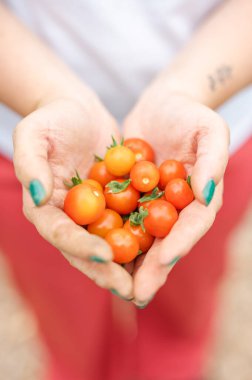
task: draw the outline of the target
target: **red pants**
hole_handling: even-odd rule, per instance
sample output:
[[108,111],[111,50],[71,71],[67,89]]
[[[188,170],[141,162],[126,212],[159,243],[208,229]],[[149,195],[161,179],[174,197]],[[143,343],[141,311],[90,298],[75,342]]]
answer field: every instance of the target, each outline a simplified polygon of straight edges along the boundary
[[[115,297],[108,291],[100,289],[82,274],[68,264],[58,251],[40,237],[33,226],[23,217],[22,210],[21,189],[14,175],[12,163],[0,157],[0,247],[9,261],[20,290],[33,309],[52,360],[52,366],[49,378],[56,380],[196,380],[200,375],[206,347],[211,331],[211,325],[218,286],[225,267],[226,255],[226,243],[231,231],[240,219],[246,209],[252,189],[252,171],[248,168],[251,161],[252,139],[231,158],[225,177],[224,205],[218,215],[214,225],[204,238],[196,245],[190,254],[176,265],[167,282],[147,308],[143,310],[136,310],[133,306],[118,299],[114,305]],[[132,323],[135,319],[137,333],[132,333]]]

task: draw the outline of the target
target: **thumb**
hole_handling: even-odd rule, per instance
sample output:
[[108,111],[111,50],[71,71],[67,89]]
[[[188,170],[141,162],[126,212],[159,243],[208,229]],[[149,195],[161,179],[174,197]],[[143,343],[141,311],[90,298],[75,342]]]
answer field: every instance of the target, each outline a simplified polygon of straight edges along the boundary
[[223,120],[218,117],[218,122],[208,127],[203,127],[198,131],[196,141],[197,151],[196,158],[196,162],[193,168],[191,176],[191,183],[195,198],[204,204],[208,205],[212,199],[217,185],[223,177],[227,165],[229,153],[228,151],[229,143],[229,129]]
[[13,138],[14,150],[14,165],[17,178],[22,183],[24,187],[28,189],[33,200],[36,206],[43,204],[50,198],[53,188],[53,176],[48,161],[49,142],[46,134],[46,130],[41,130],[40,126],[36,123],[32,122],[32,118],[29,116],[22,120],[17,126],[14,132]]

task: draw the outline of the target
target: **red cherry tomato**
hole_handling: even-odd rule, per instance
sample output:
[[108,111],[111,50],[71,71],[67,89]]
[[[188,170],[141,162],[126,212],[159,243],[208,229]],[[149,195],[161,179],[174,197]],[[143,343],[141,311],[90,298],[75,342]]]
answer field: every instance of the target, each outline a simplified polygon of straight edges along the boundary
[[178,215],[177,211],[174,206],[170,203],[166,201],[157,199],[159,200],[152,201],[147,208],[148,212],[148,216],[145,217],[144,221],[144,225],[148,233],[158,238],[162,238],[166,236],[170,231],[172,227],[177,220],[178,219]]
[[185,179],[186,177],[186,172],[184,167],[182,163],[178,161],[174,160],[166,160],[160,165],[159,170],[160,175],[159,186],[161,189],[165,189],[165,187],[169,181],[176,178],[180,178]]
[[165,196],[167,200],[168,201],[174,205],[178,210],[181,210],[193,201],[194,197],[193,191],[192,190],[189,185],[185,180],[178,178],[173,180],[172,180],[166,185],[165,192]]
[[117,178],[114,175],[110,174],[106,168],[106,166],[104,161],[98,161],[100,162],[95,162],[90,169],[88,176],[88,178],[96,181],[100,183],[102,186],[103,188],[109,182]]
[[142,252],[143,253],[147,252],[153,243],[154,239],[154,237],[150,235],[147,231],[144,232],[141,226],[142,225],[132,225],[129,220],[127,220],[123,228],[124,228],[130,231],[138,240],[139,244],[139,248]]
[[140,161],[135,164],[131,170],[130,175],[130,179],[131,177],[133,187],[141,192],[147,192],[155,188],[157,185],[159,181],[159,171],[157,167],[152,162],[146,161]]
[[76,224],[83,225],[89,224],[94,222],[101,216],[105,209],[105,199],[103,194],[97,189],[86,184],[80,184],[71,188],[68,192],[65,199],[64,204],[64,211]]
[[[140,193],[130,184],[128,185],[126,189],[122,191],[114,194],[107,183],[104,193],[107,206],[109,208],[121,214],[125,215],[130,213],[136,209],[138,200],[140,197]],[[126,181],[123,179],[118,179],[117,178],[116,182],[122,183]]]
[[112,230],[108,232],[105,238],[111,247],[114,255],[113,261],[120,264],[130,263],[138,254],[139,250],[139,243],[136,237],[129,231],[123,228],[118,228]]
[[145,161],[149,161],[154,162],[155,160],[155,154],[150,144],[143,140],[139,138],[129,138],[124,141],[124,146],[126,146],[131,149],[134,153],[135,154],[136,162],[144,160]]
[[[146,193],[142,196],[138,202],[138,208],[142,206],[146,208],[152,201],[157,199],[166,200],[164,193],[164,191],[157,189],[159,188],[154,188],[153,190]],[[139,201],[144,199],[142,198],[146,198],[146,201],[141,201],[141,202]]]
[[110,230],[123,227],[123,221],[121,217],[116,211],[109,209],[105,209],[103,213],[100,218],[95,221],[95,222],[88,225],[87,229],[89,233],[97,235],[103,238],[105,238],[106,235]]

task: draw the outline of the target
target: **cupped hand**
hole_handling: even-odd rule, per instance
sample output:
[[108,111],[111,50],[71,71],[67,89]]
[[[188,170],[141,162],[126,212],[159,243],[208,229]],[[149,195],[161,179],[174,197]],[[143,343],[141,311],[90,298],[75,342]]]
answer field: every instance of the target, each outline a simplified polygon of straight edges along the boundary
[[128,272],[119,265],[112,262],[112,253],[110,248],[104,240],[87,232],[84,228],[75,224],[62,210],[67,190],[63,182],[69,180],[77,169],[81,176],[85,177],[94,159],[94,154],[104,155],[106,146],[111,142],[111,134],[116,138],[119,134],[116,123],[99,101],[93,94],[85,95],[80,101],[69,98],[57,99],[43,105],[22,120],[16,128],[14,134],[14,162],[16,174],[23,187],[23,194],[24,214],[34,224],[38,231],[46,240],[59,249],[70,263],[96,282],[99,286],[110,289],[125,299],[132,299],[132,279]]
[[188,175],[191,175],[191,184],[195,197],[193,202],[180,212],[178,220],[165,239],[156,239],[153,245],[146,255],[142,255],[136,259],[133,273],[135,302],[139,307],[145,307],[150,301],[158,290],[166,281],[168,275],[177,261],[188,253],[211,226],[222,203],[223,183],[223,177],[228,160],[229,131],[224,121],[214,111],[185,95],[176,93],[169,93],[159,79],[144,94],[124,123],[124,138],[139,137],[144,139],[152,145],[155,151],[158,164],[167,159],[176,159],[185,165]]

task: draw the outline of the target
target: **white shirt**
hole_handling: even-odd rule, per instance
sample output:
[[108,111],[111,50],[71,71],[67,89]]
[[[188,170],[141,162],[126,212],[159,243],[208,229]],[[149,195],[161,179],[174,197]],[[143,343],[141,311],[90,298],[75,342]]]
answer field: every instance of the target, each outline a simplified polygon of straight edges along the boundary
[[[125,117],[151,79],[164,67],[170,63],[176,54],[189,40],[194,31],[200,23],[222,0],[205,1],[197,0],[97,0],[0,0],[10,8],[30,29],[44,39],[59,56],[77,73],[79,77],[93,88],[113,115],[120,121]],[[252,134],[252,86],[221,107],[220,112],[229,124],[231,132],[231,152],[235,151]],[[0,151],[11,158],[12,152],[12,131],[19,117],[8,110],[4,106],[0,106]]]

